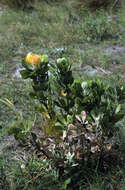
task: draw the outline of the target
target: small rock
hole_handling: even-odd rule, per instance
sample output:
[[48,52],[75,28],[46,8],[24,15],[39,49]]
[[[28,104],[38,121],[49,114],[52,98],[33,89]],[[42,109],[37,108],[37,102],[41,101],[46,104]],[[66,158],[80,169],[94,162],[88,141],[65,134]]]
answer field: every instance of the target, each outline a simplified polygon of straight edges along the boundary
[[125,53],[125,47],[121,46],[110,46],[108,47],[107,47],[105,51],[106,55],[109,55],[119,53]]
[[22,78],[20,72],[20,71],[24,69],[22,68],[19,67],[19,69],[18,67],[13,76],[15,78],[21,79]]

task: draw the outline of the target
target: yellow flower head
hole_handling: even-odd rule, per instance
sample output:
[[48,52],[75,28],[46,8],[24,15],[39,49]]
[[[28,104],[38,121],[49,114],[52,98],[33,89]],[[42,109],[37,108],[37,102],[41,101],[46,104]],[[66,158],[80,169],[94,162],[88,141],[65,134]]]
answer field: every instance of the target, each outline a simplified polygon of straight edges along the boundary
[[36,54],[30,53],[26,56],[25,60],[26,62],[34,66],[35,65],[36,65],[41,62],[40,56]]
[[67,93],[63,90],[61,90],[61,95],[63,96],[67,96]]
[[43,113],[47,119],[50,119],[50,115],[48,113],[44,112]]

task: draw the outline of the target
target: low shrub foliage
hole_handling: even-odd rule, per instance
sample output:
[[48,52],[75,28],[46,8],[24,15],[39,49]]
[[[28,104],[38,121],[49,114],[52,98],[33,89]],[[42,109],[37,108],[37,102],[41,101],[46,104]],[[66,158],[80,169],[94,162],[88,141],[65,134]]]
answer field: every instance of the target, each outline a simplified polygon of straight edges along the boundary
[[87,7],[96,10],[94,9],[105,8],[110,7],[114,8],[115,6],[121,2],[122,1],[108,0],[80,0],[81,3],[83,3],[83,5]]
[[36,99],[37,101],[36,111],[41,114],[44,121],[44,126],[41,130],[40,134],[35,133],[24,121],[21,129],[20,125],[14,125],[10,128],[10,132],[13,133],[16,139],[25,142],[29,139],[35,145],[38,152],[42,154],[41,159],[51,160],[51,167],[56,168],[59,172],[59,176],[63,177],[67,180],[64,189],[71,184],[77,189],[78,184],[73,184],[73,172],[78,170],[80,164],[84,169],[88,167],[92,169],[101,170],[105,169],[103,161],[104,155],[111,151],[115,145],[115,137],[119,131],[118,122],[123,119],[124,115],[121,104],[125,99],[125,86],[112,86],[107,83],[97,79],[89,80],[86,81],[80,78],[75,80],[71,69],[72,63],[64,56],[58,58],[55,63],[50,63],[47,55],[39,55],[30,53],[23,59],[22,63],[24,70],[20,71],[23,79],[31,79],[33,91],[29,94],[31,98]]
[[9,7],[14,8],[24,9],[32,5],[34,5],[32,4],[38,1],[36,0],[3,0],[5,1],[2,0],[2,3],[9,6]]

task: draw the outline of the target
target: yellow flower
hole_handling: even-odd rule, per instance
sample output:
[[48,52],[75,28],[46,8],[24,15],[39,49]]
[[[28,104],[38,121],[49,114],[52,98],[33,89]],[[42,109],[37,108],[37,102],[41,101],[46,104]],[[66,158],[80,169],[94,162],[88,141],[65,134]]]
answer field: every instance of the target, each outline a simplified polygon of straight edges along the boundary
[[61,90],[61,95],[63,96],[67,96],[67,93],[63,90]]
[[34,66],[35,65],[36,65],[41,62],[40,56],[36,54],[30,53],[26,56],[25,60],[26,62]]
[[43,113],[47,119],[50,119],[50,115],[48,113],[44,112]]

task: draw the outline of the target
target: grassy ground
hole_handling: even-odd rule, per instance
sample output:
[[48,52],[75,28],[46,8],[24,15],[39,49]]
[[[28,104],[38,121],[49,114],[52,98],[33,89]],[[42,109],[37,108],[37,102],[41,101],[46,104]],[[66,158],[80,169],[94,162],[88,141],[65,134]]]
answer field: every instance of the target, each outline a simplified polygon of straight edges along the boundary
[[[35,116],[34,109],[34,102],[29,98],[28,93],[30,90],[30,81],[27,83],[13,76],[16,70],[20,65],[22,59],[28,52],[43,53],[48,53],[52,61],[57,55],[58,57],[59,48],[64,48],[66,51],[66,55],[70,58],[73,63],[74,75],[82,74],[82,70],[84,71],[85,66],[90,66],[94,69],[98,67],[102,69],[104,73],[98,76],[106,80],[108,80],[112,83],[116,83],[121,84],[125,83],[125,29],[125,24],[124,20],[125,14],[124,8],[110,12],[103,11],[91,12],[83,7],[78,7],[73,1],[59,3],[52,3],[48,4],[44,2],[34,5],[34,10],[30,11],[24,11],[17,9],[11,9],[7,7],[2,7],[0,15],[0,98],[8,98],[22,114],[25,118],[33,121]],[[0,140],[1,144],[4,148],[0,150],[1,164],[8,162],[8,154],[9,156],[14,154],[14,152],[8,150],[8,153],[4,150],[6,142],[6,138],[3,139],[9,125],[15,118],[14,113],[6,106],[0,103],[0,124],[1,136]],[[98,179],[94,184],[90,184],[90,189],[94,190],[94,189],[98,190],[105,189],[103,182]],[[120,190],[124,190],[125,183],[121,182],[121,186]],[[123,47],[119,52],[118,47]],[[114,47],[117,51],[112,51]],[[37,126],[42,125],[38,122]],[[40,117],[38,116],[38,121],[40,121]],[[84,73],[87,77],[86,73]]]

